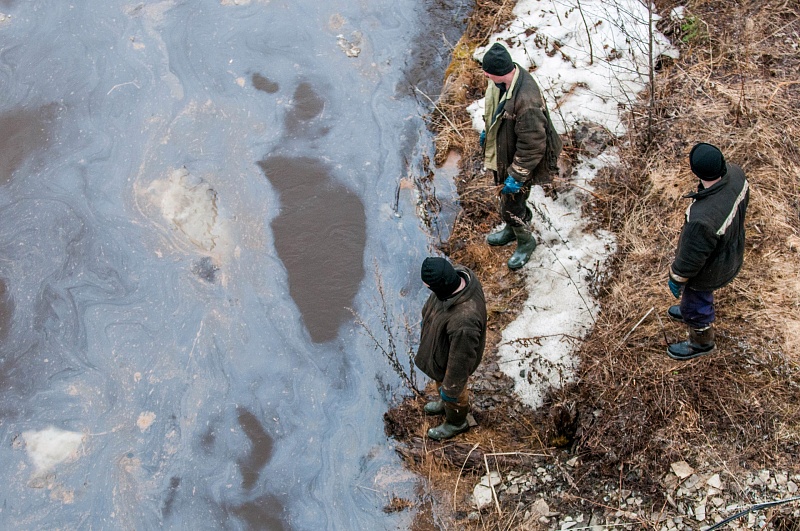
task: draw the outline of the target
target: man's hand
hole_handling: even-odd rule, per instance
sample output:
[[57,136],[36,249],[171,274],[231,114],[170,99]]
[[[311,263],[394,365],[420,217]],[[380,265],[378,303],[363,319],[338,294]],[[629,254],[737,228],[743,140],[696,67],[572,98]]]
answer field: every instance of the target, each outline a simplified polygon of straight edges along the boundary
[[685,286],[685,283],[681,283],[677,282],[670,277],[668,281],[668,285],[671,292],[675,298],[680,298],[683,290]]
[[440,397],[444,402],[448,402],[452,403],[457,402],[458,398],[454,398],[447,396],[444,392],[444,390],[441,386],[439,389],[439,393]]
[[506,194],[513,194],[518,193],[521,189],[523,185],[520,183],[513,177],[509,175],[505,180],[501,193]]
[[486,134],[485,130],[484,130],[480,132],[479,139],[479,144],[482,149],[485,146]]

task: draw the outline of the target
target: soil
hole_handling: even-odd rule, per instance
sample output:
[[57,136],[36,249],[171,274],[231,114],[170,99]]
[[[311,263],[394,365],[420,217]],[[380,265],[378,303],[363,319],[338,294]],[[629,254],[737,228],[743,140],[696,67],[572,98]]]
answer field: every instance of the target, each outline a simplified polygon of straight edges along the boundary
[[[454,149],[462,155],[458,189],[462,210],[442,251],[454,261],[472,268],[483,282],[489,313],[489,334],[484,361],[471,382],[475,428],[442,444],[425,437],[426,430],[441,420],[423,415],[424,398],[409,397],[385,414],[386,428],[409,468],[425,478],[425,494],[411,504],[419,510],[414,529],[576,529],[600,526],[663,529],[704,529],[750,504],[796,496],[800,470],[800,320],[800,274],[797,267],[800,244],[800,80],[800,7],[784,0],[744,2],[692,0],[683,4],[689,16],[678,24],[667,17],[677,2],[657,1],[659,28],[681,51],[680,59],[659,61],[653,97],[646,93],[628,115],[628,136],[616,140],[622,163],[600,174],[584,209],[598,227],[616,233],[619,251],[608,262],[609,277],[596,293],[602,309],[594,329],[578,350],[581,362],[575,384],[551,392],[544,406],[535,412],[515,399],[512,381],[497,368],[496,353],[501,331],[518,313],[527,296],[521,275],[505,268],[506,253],[487,247],[483,236],[500,222],[465,105],[482,97],[485,84],[471,52],[511,19],[512,1],[488,0],[477,3],[466,33],[455,47],[445,87],[429,122],[437,136],[437,164]],[[746,171],[751,185],[745,266],[735,282],[717,292],[717,352],[688,362],[674,362],[665,355],[665,341],[679,341],[685,330],[659,317],[673,301],[666,288],[666,276],[686,204],[679,198],[694,185],[686,163],[687,150],[697,141],[713,142]],[[747,528],[800,529],[800,503],[794,500],[757,517],[754,512],[725,525]],[[570,163],[579,151],[571,135],[565,135],[561,175],[547,192],[554,195],[570,186]],[[498,492],[487,507],[476,508],[472,488],[493,471],[499,472]],[[655,312],[638,327],[630,327],[651,309]],[[683,476],[680,462],[692,471]]]

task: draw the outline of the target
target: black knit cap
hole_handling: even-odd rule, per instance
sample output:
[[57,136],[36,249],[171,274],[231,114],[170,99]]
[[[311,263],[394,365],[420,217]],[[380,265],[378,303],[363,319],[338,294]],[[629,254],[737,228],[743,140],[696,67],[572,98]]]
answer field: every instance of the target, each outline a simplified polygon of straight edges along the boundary
[[692,149],[689,154],[690,166],[693,173],[702,180],[711,181],[726,174],[727,170],[724,157],[721,152],[717,147],[707,143],[698,143]]
[[461,279],[457,272],[449,262],[443,258],[437,257],[428,257],[422,262],[421,273],[421,279],[431,289],[438,299],[443,301],[453,295],[460,285]]
[[510,54],[506,48],[498,42],[492,45],[485,54],[482,60],[482,69],[489,74],[497,76],[502,76],[512,71],[514,67],[514,64]]

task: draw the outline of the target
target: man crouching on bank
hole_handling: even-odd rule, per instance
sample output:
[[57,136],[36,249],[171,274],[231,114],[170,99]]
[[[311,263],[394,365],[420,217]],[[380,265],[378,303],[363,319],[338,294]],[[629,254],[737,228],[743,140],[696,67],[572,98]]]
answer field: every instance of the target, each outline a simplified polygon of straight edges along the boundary
[[425,413],[432,415],[445,415],[445,422],[427,431],[428,437],[438,440],[448,439],[469,429],[467,415],[470,409],[468,379],[481,362],[485,345],[487,317],[484,294],[480,282],[471,270],[463,266],[452,266],[445,258],[429,257],[423,261],[421,269],[421,280],[432,292],[423,307],[420,343],[414,362],[420,370],[435,381],[439,399],[428,403],[424,407]]

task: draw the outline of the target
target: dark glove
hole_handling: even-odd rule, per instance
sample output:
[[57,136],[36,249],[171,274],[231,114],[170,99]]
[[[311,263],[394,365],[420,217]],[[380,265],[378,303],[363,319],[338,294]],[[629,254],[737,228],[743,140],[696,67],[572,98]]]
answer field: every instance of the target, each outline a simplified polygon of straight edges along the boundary
[[504,186],[501,191],[501,193],[506,194],[511,194],[518,193],[521,189],[523,185],[520,183],[513,177],[509,175],[504,182]]
[[439,389],[439,394],[441,398],[443,401],[452,403],[457,402],[458,398],[454,398],[447,396],[444,392],[444,390],[441,386]]
[[480,147],[482,148],[485,146],[486,134],[485,130],[484,130],[480,132],[479,141]]
[[668,285],[670,290],[675,298],[680,298],[683,290],[685,286],[685,283],[681,283],[677,282],[670,277],[668,281]]

